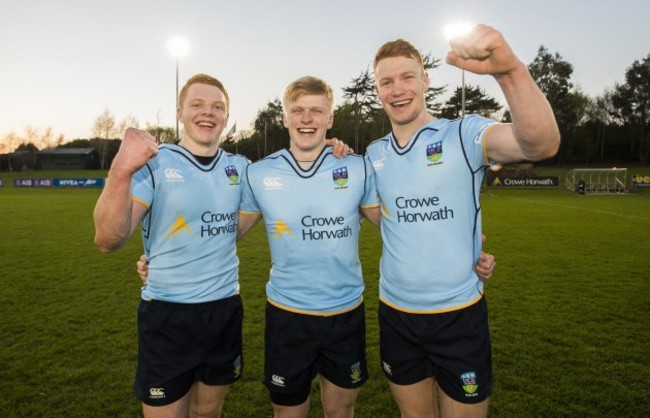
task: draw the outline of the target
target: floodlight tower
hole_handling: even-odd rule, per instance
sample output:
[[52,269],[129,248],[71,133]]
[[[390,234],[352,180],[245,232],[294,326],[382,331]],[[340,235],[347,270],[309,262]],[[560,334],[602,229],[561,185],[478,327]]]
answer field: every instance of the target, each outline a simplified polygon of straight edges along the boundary
[[[445,36],[448,41],[450,41],[456,38],[464,36],[471,32],[476,25],[466,22],[455,22],[457,23],[452,23],[446,26],[444,29]],[[461,70],[461,117],[465,117],[465,107],[466,103],[465,92],[465,70],[463,67]]]
[[167,44],[170,54],[175,58],[176,62],[176,86],[175,107],[174,105],[175,112],[174,112],[176,120],[176,139],[179,140],[179,123],[177,113],[178,106],[179,86],[179,59],[187,55],[189,48],[189,44],[187,40],[181,37],[174,37]]

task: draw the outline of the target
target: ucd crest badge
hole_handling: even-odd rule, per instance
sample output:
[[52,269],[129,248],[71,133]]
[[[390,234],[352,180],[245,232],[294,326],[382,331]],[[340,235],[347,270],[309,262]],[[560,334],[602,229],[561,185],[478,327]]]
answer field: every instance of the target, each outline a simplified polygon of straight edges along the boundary
[[239,176],[236,168],[234,165],[230,165],[225,168],[226,177],[227,176],[232,183],[238,183],[239,180]]
[[350,376],[352,381],[352,383],[357,383],[361,378],[362,373],[361,372],[361,365],[359,361],[351,366],[351,372]]
[[333,180],[336,185],[340,187],[344,186],[347,184],[348,180],[348,173],[347,166],[337,168],[332,171]]
[[466,397],[470,397],[477,396],[478,385],[476,381],[476,372],[466,372],[460,376],[463,384],[462,387],[465,392]]
[[442,146],[442,141],[438,141],[427,146],[426,153],[427,158],[430,162],[434,163],[440,160],[442,156],[443,151]]
[[242,371],[242,367],[241,356],[238,356],[235,360],[233,364],[233,374],[235,377],[239,377],[240,376]]

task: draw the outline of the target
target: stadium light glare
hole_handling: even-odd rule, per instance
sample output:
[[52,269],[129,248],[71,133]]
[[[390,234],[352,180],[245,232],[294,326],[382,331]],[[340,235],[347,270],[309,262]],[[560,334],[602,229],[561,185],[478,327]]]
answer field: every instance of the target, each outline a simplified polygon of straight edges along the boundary
[[[476,25],[468,22],[461,22],[448,23],[443,29],[444,34],[447,40],[450,41],[458,37],[464,36],[471,32]],[[461,117],[464,117],[466,112],[466,99],[465,94],[466,90],[465,85],[465,70],[461,68]]]
[[444,35],[447,40],[451,40],[458,37],[463,36],[467,34],[472,31],[472,30],[476,25],[472,23],[466,22],[455,22],[447,25],[443,28]]

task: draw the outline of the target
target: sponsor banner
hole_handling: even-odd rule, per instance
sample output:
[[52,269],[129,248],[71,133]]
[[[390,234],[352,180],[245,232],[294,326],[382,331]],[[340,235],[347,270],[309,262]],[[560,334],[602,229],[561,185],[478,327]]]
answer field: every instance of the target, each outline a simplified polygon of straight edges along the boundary
[[632,180],[632,185],[633,187],[642,188],[650,188],[650,176],[637,175],[633,175]]
[[52,178],[14,178],[14,187],[52,187]]
[[515,187],[524,188],[553,187],[559,187],[559,177],[555,176],[541,177],[514,177],[493,175],[495,176],[486,176],[486,185],[489,187],[506,187],[511,188]]
[[64,187],[85,188],[92,187],[90,188],[104,187],[105,178],[53,178],[53,187]]

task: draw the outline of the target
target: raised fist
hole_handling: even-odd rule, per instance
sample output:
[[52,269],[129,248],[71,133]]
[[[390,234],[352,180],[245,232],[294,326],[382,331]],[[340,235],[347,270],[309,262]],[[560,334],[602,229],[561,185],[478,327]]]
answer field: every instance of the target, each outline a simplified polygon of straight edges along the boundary
[[127,128],[122,142],[113,162],[111,169],[123,170],[131,174],[135,173],[139,169],[146,164],[149,159],[157,155],[158,149],[155,139],[149,132],[133,128]]
[[468,34],[456,37],[450,40],[451,51],[447,53],[446,62],[449,64],[469,71],[478,74],[487,74],[495,76],[509,73],[518,65],[519,61],[500,32],[486,25],[479,24]]

